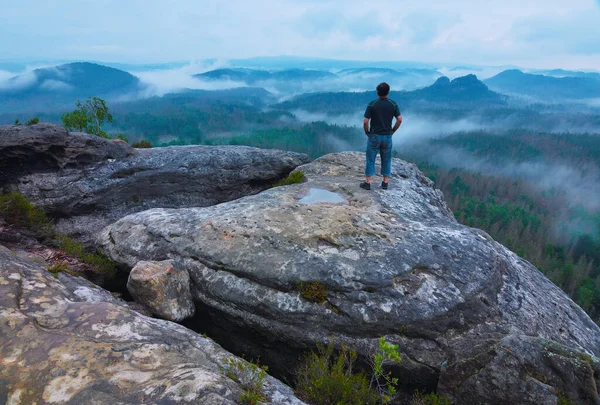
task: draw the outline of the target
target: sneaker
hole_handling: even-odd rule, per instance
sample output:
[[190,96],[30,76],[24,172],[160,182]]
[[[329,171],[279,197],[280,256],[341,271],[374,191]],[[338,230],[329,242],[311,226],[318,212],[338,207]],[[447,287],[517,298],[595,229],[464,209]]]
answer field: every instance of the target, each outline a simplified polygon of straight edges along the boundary
[[381,187],[383,190],[387,190],[388,188],[388,184],[387,182],[383,182],[382,180]]
[[370,183],[362,182],[359,186],[364,189],[367,190],[371,190],[371,186]]

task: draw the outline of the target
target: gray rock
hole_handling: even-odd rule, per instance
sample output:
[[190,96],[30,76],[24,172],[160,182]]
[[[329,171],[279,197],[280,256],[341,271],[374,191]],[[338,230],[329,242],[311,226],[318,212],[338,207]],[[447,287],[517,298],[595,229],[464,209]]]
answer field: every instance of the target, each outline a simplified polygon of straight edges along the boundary
[[[225,364],[225,358],[231,356],[211,340],[196,334],[177,324],[141,315],[109,299],[103,300],[99,294],[93,294],[90,300],[83,301],[43,268],[15,257],[9,250],[0,246],[0,403],[109,404],[197,404],[214,405],[241,404],[242,387],[222,374],[218,366]],[[301,401],[295,398],[291,389],[269,376],[263,387],[268,404],[302,405]]]
[[91,135],[80,133],[69,133],[62,127],[45,123],[41,123],[30,126],[0,126],[0,185],[11,182],[15,179],[26,174],[73,168],[82,168],[94,162],[98,162],[110,159],[121,159],[133,153],[134,149],[130,148],[127,144],[121,141],[114,141]]
[[440,390],[448,392],[458,391],[452,396],[460,399],[460,403],[515,404],[531,405],[556,403],[557,397],[571,398],[578,404],[599,404],[596,377],[600,372],[600,361],[596,358],[588,356],[551,341],[535,337],[519,335],[508,335],[487,350],[474,357],[457,362],[443,369]]
[[[174,260],[189,271],[198,310],[213,321],[215,334],[224,329],[220,342],[230,349],[258,355],[277,372],[290,372],[296,355],[302,350],[330,340],[347,344],[366,355],[376,346],[379,335],[401,346],[403,361],[394,369],[404,387],[439,388],[441,393],[451,395],[460,404],[479,404],[488,400],[457,389],[479,370],[477,362],[468,363],[495,347],[507,336],[529,336],[549,341],[585,355],[600,356],[600,329],[581,309],[534,267],[496,242],[484,232],[457,224],[440,191],[412,165],[394,158],[390,190],[360,190],[365,155],[356,152],[327,155],[299,168],[308,177],[305,183],[271,189],[256,195],[206,208],[154,209],[124,217],[101,233],[101,245],[114,260],[131,267],[141,260]],[[527,375],[490,367],[490,378],[477,380],[482,389],[494,390],[493,378],[508,378],[515,387],[529,382]],[[326,288],[327,300],[320,304],[304,299],[298,290],[299,282],[315,280]],[[590,383],[576,378],[572,400],[587,401],[597,395]],[[447,384],[448,373],[441,373],[442,368],[465,363],[466,370]],[[556,387],[535,398],[557,398]],[[312,193],[313,204],[302,204],[301,200]],[[337,194],[343,201],[331,197],[320,188]],[[533,375],[543,375],[547,370],[533,369]],[[599,385],[600,374],[595,374],[595,384]],[[542,363],[532,361],[532,368]],[[567,362],[564,369],[573,371]]]
[[[125,215],[154,207],[183,207],[212,205],[262,191],[300,165],[311,160],[304,154],[239,146],[187,146],[133,150],[123,144],[84,134],[68,133],[61,127],[43,124],[30,127],[0,126],[0,171],[4,170],[4,181],[24,195],[37,207],[57,218],[57,229],[87,243],[93,240],[99,230]],[[39,170],[35,169],[38,155],[42,156]],[[22,169],[7,169],[16,165]],[[89,152],[84,148],[90,141]],[[95,156],[88,159],[85,153]]]
[[140,261],[134,266],[129,275],[127,289],[136,302],[141,303],[152,313],[164,319],[175,321],[181,321],[194,315],[195,307],[190,290],[190,279],[187,271],[176,267],[171,261],[154,262]]

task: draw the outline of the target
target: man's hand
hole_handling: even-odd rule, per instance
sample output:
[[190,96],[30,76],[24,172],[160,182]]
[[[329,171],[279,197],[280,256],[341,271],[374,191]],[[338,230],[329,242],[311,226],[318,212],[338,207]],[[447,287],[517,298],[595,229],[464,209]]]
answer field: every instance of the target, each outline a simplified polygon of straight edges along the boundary
[[369,136],[369,121],[371,121],[367,118],[364,118],[363,122],[363,126],[364,132],[367,137]]
[[401,126],[402,122],[402,116],[400,115],[396,117],[396,121],[394,127],[392,129],[392,134],[394,134],[398,129]]

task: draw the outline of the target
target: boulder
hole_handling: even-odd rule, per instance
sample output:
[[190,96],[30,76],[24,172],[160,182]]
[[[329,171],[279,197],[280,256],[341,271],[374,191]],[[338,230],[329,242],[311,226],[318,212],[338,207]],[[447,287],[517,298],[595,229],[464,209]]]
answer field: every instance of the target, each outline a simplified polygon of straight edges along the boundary
[[265,150],[242,146],[185,146],[144,149],[132,149],[125,144],[81,133],[69,133],[61,127],[48,124],[40,124],[29,127],[0,126],[0,187],[4,184],[4,190],[16,189],[38,207],[57,219],[57,229],[89,244],[102,228],[125,215],[154,207],[183,207],[212,205],[262,191],[290,173],[296,167],[309,161],[308,155],[274,150]]
[[[242,404],[243,387],[224,375],[219,368],[232,356],[211,340],[203,337],[177,324],[144,316],[122,305],[119,301],[97,293],[87,294],[85,302],[43,268],[13,256],[10,250],[0,247],[0,403],[15,404],[197,404],[213,405]],[[302,405],[301,401],[294,397],[291,389],[272,377],[268,377],[262,388],[269,404]]]
[[92,163],[113,159],[121,159],[134,153],[134,149],[125,144],[119,143],[96,136],[80,133],[69,133],[62,127],[45,123],[30,126],[0,126],[0,185],[11,182],[15,179],[27,174],[74,168],[82,168]]
[[[600,349],[600,329],[582,310],[536,268],[496,242],[485,232],[458,224],[444,201],[442,193],[413,165],[394,158],[390,190],[360,190],[365,154],[349,152],[327,155],[297,169],[306,175],[305,183],[269,189],[258,194],[206,208],[153,209],[124,217],[101,232],[100,243],[107,255],[130,268],[141,260],[173,260],[190,274],[198,319],[230,350],[258,355],[278,373],[290,375],[299,352],[330,340],[350,346],[366,356],[375,348],[380,335],[401,347],[403,361],[393,369],[405,389],[438,389],[459,404],[504,404],[506,396],[493,394],[497,381],[508,381],[510,387],[542,387],[531,380],[540,376],[545,392],[521,399],[520,404],[538,404],[538,398],[557,400],[559,391],[570,395],[575,402],[598,404],[599,373],[595,372]],[[538,346],[545,341],[592,360],[583,364],[565,360],[559,370],[541,358],[552,351]],[[522,360],[519,366],[497,367],[503,354],[504,346]],[[307,281],[321,287],[325,298],[304,289]],[[475,392],[459,388],[466,383],[479,386]],[[515,344],[523,337],[533,338],[534,342]],[[566,381],[559,376],[570,371],[574,377]]]
[[152,313],[164,319],[175,321],[181,321],[193,315],[196,310],[190,290],[190,279],[187,271],[177,268],[171,261],[155,262],[139,261],[130,272],[127,284],[127,289],[136,302],[141,303]]

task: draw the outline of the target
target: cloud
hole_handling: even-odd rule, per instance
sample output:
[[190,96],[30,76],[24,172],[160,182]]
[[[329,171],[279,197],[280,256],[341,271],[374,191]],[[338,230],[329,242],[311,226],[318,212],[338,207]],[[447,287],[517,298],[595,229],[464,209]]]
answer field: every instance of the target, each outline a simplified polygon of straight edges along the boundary
[[73,88],[74,87],[69,84],[62,81],[56,80],[45,80],[40,84],[40,88],[44,90],[53,91],[67,91],[73,89]]
[[138,77],[146,89],[139,95],[143,97],[160,96],[168,93],[175,92],[185,89],[214,90],[227,89],[239,87],[246,87],[245,83],[236,82],[228,80],[220,81],[204,81],[193,77],[193,75],[217,68],[225,66],[222,62],[217,62],[207,65],[196,62],[191,62],[182,67],[171,69],[163,69],[140,72],[130,72]]
[[[559,163],[553,164],[541,161],[514,163],[497,165],[484,158],[476,156],[466,151],[451,147],[434,147],[428,146],[428,160],[442,167],[451,168],[460,168],[492,175],[501,175],[506,177],[526,179],[540,190],[554,189],[565,191],[565,197],[569,206],[573,208],[581,206],[594,211],[600,209],[600,177],[593,174],[598,172],[598,167],[590,167],[586,174],[566,163]],[[427,145],[422,143],[421,147]]]
[[[600,13],[597,1],[575,0],[568,2],[556,0],[508,0],[493,2],[423,0],[419,2],[384,0],[369,3],[338,0],[265,0],[258,2],[229,0],[226,8],[220,0],[193,1],[181,0],[174,5],[158,0],[133,0],[125,2],[114,0],[92,1],[66,0],[59,2],[40,2],[36,0],[21,0],[4,9],[0,17],[0,24],[3,28],[3,40],[0,44],[0,55],[9,59],[28,58],[81,59],[117,62],[161,62],[211,58],[231,59],[258,56],[290,55],[359,60],[411,60],[445,64],[520,65],[527,67],[541,67],[596,68],[600,65],[599,32],[596,28]],[[27,20],[27,30],[21,23]]]
[[5,90],[17,90],[26,88],[31,86],[37,81],[37,77],[33,71],[29,70],[17,75],[13,72],[0,71],[0,91]]

